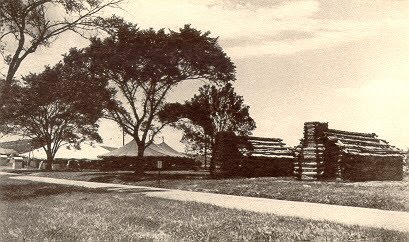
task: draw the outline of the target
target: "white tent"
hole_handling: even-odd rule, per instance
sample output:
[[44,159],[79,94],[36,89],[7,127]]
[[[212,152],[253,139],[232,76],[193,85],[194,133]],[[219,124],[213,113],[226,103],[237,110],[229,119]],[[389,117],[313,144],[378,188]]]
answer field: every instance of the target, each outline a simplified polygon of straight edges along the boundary
[[[156,144],[152,143],[152,144],[145,148],[144,155],[144,156],[159,157],[167,156],[172,157],[185,157],[185,155],[175,150],[168,145],[164,142],[160,143],[162,144]],[[137,145],[135,140],[133,140],[124,146],[105,154],[99,156],[102,157],[137,157],[138,155],[138,150]]]
[[[108,149],[104,148],[97,144],[90,142],[85,142],[81,144],[80,149],[77,149],[73,147],[68,145],[64,145],[59,148],[54,158],[57,159],[76,159],[81,160],[79,159],[95,160],[100,159],[97,157],[110,151]],[[20,155],[25,157],[29,157],[33,159],[41,159],[46,160],[47,156],[43,148],[40,148]]]

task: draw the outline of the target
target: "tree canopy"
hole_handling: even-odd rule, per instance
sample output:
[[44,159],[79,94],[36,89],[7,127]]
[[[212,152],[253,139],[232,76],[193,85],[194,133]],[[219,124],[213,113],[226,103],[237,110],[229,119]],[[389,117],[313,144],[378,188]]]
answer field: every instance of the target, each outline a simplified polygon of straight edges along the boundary
[[3,58],[3,62],[7,65],[7,69],[4,80],[0,82],[0,96],[7,93],[9,88],[16,73],[24,59],[30,54],[34,53],[39,47],[47,47],[62,33],[68,31],[73,31],[82,34],[96,26],[96,22],[94,20],[96,13],[109,6],[115,6],[123,0],[0,0],[0,53]]
[[256,128],[255,121],[250,117],[249,110],[249,106],[245,105],[243,97],[236,93],[230,82],[223,86],[205,85],[199,89],[199,94],[195,95],[191,100],[182,104],[178,103],[166,104],[159,117],[166,122],[172,122],[175,127],[185,131],[182,140],[187,144],[191,151],[203,154],[206,149],[212,150],[217,133],[222,132],[232,132],[238,135],[250,135],[252,130]]
[[80,65],[77,59],[72,56],[66,56],[64,63],[60,63],[53,67],[47,67],[41,74],[32,74],[25,76],[21,82],[13,84],[11,88],[13,95],[8,99],[4,106],[5,111],[3,117],[13,133],[34,139],[38,144],[44,145],[44,149],[47,155],[47,159],[49,163],[52,161],[59,147],[65,143],[69,143],[77,145],[82,141],[86,139],[91,140],[102,141],[97,132],[98,127],[97,120],[103,115],[103,110],[107,105],[111,95],[109,89],[106,89],[106,84],[94,78],[94,75]]
[[108,109],[105,117],[115,121],[122,127],[125,132],[134,138],[138,146],[138,154],[142,157],[146,147],[152,143],[154,138],[168,122],[160,122],[158,115],[166,101],[166,97],[171,90],[183,81],[208,80],[217,83],[225,83],[235,80],[235,67],[217,43],[217,38],[211,38],[209,32],[204,33],[187,25],[177,31],[166,31],[162,29],[156,31],[152,29],[140,30],[136,25],[125,22],[117,18],[112,18],[104,21],[107,30],[111,35],[105,39],[93,39],[90,47],[77,51],[87,59],[87,66],[96,69],[102,79],[109,80],[111,86],[116,92],[116,97]]

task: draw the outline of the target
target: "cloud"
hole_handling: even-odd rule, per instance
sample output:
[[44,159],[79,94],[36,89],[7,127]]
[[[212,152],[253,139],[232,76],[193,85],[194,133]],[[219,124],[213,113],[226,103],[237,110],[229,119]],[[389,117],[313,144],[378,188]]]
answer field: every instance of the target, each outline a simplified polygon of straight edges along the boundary
[[364,85],[356,87],[342,88],[336,91],[338,102],[343,104],[344,108],[347,112],[347,115],[342,116],[342,122],[346,123],[346,120],[351,120],[350,122],[355,125],[372,132],[375,131],[382,137],[389,139],[394,142],[392,144],[404,147],[408,145],[409,130],[406,128],[408,119],[409,109],[409,79],[405,80],[391,79],[381,79],[368,82]]
[[395,125],[399,124],[398,126],[403,127],[407,122],[409,111],[409,106],[405,104],[409,103],[409,79],[405,80],[389,79],[381,79],[379,80],[375,80],[368,82],[364,85],[357,87],[341,88],[336,91],[336,95],[343,100],[358,108],[362,116],[364,116],[368,123],[376,121],[379,124],[385,124],[393,122]]
[[279,32],[275,35],[248,36],[240,38],[224,38],[220,39],[221,45],[226,48],[235,47],[241,47],[252,46],[256,43],[265,43],[281,41],[284,42],[291,42],[295,40],[299,40],[313,38],[315,34],[311,32],[296,31],[290,30],[284,30]]
[[136,23],[145,28],[150,27],[162,27],[175,29],[189,23],[196,27],[206,30],[211,30],[213,34],[221,36],[224,38],[260,35],[267,32],[283,30],[280,26],[279,21],[283,19],[301,19],[312,15],[318,11],[318,3],[314,1],[300,1],[270,5],[240,4],[234,1],[175,1],[170,0],[166,1],[154,1],[150,2],[142,1],[134,1],[129,3],[126,7],[127,19]]
[[242,58],[251,56],[268,55],[291,55],[299,52],[317,49],[329,48],[338,44],[356,39],[370,36],[370,32],[358,31],[360,30],[354,31],[350,30],[348,31],[318,31],[309,33],[310,37],[295,39],[291,39],[283,38],[279,40],[270,41],[262,39],[256,44],[244,46],[235,46],[227,48],[226,49],[230,56],[238,58]]
[[409,80],[384,79],[382,80],[374,80],[369,82],[365,85],[358,87],[341,88],[337,91],[339,95],[344,95],[351,98],[356,98],[367,99],[373,101],[379,100],[379,102],[383,102],[387,103],[392,102],[397,102],[405,100],[409,102]]
[[[302,1],[274,1],[258,0],[254,1],[232,0],[217,1],[213,0],[196,1],[192,0],[182,1],[168,0],[166,1],[132,1],[126,7],[126,19],[139,24],[143,28],[151,27],[176,29],[188,23],[194,27],[205,31],[210,30],[214,36],[219,36],[222,44],[228,54],[235,58],[245,58],[250,56],[267,55],[289,55],[304,51],[321,48],[325,48],[350,41],[354,41],[367,37],[373,37],[384,30],[400,30],[409,27],[409,20],[403,15],[395,14],[391,17],[382,15],[380,19],[354,19],[327,18],[330,13],[324,12],[319,1],[308,0]],[[340,8],[337,12],[342,12]]]

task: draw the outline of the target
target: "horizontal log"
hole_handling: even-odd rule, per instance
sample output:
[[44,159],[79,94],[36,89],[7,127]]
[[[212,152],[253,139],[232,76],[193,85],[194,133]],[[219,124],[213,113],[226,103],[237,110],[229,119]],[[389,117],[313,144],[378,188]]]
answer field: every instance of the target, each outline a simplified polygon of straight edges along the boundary
[[248,139],[246,140],[251,141],[256,141],[254,140],[261,141],[282,141],[282,139],[280,138],[271,138],[259,137],[255,137],[251,136],[246,138]]
[[301,165],[304,166],[318,166],[323,165],[323,162],[302,162]]
[[302,172],[302,175],[315,175],[315,176],[319,174],[316,172]]
[[357,140],[355,139],[366,141],[380,141],[385,143],[389,143],[385,141],[386,140],[375,138],[376,137],[358,136],[356,135],[340,134],[330,132],[326,132],[326,137],[332,138],[330,137],[341,139],[352,139]]
[[302,153],[302,154],[307,155],[323,155],[323,152],[321,151],[312,151],[304,150]]
[[345,153],[348,154],[362,156],[383,157],[402,157],[403,160],[404,155],[402,154],[397,154],[393,153],[387,154],[372,153],[358,152],[348,152],[350,153]]
[[296,165],[299,169],[300,167],[303,168],[307,169],[311,168],[316,169],[316,168],[323,169],[324,166],[322,165],[307,165],[301,164],[301,166],[297,165]]
[[[312,166],[301,165],[301,169],[319,169],[323,170],[323,166],[311,165]],[[299,170],[300,166],[295,166],[294,168],[295,168],[297,167]]]
[[294,151],[301,152],[314,152],[314,153],[318,151],[318,152],[322,152],[325,150],[323,149],[317,149],[319,150],[315,149],[309,149],[305,150],[301,148],[297,148],[295,149],[294,150]]
[[273,158],[279,158],[294,159],[294,156],[290,155],[282,154],[279,155],[275,154],[267,154],[269,155],[261,154],[253,154],[249,157],[253,156],[254,157],[258,157]]
[[374,153],[393,154],[399,154],[402,152],[399,150],[387,149],[376,147],[370,147],[368,146],[364,147],[357,145],[342,145],[341,147],[343,150],[362,153]]
[[323,157],[321,156],[305,155],[304,154],[301,158],[305,160],[308,159],[314,160],[319,159],[323,159]]
[[253,150],[256,151],[271,150],[290,150],[289,148],[285,147],[253,147]]
[[330,129],[327,131],[335,134],[341,134],[357,136],[370,137],[376,138],[378,136],[374,133],[367,133],[351,132],[338,130],[332,129]]
[[294,166],[294,169],[305,169],[309,170],[307,169],[319,170],[323,170],[323,167],[321,166],[303,166],[303,164],[300,168],[300,166]]
[[325,146],[321,143],[311,142],[307,142],[306,144],[305,142],[303,147],[306,148],[314,148],[319,147],[323,147]]
[[250,146],[253,148],[271,148],[269,147],[274,148],[289,148],[284,146],[286,145],[280,144],[251,144]]
[[390,147],[390,145],[388,144],[378,142],[374,141],[369,141],[353,139],[339,139],[338,141],[344,144],[348,144],[357,145],[365,146],[382,147]]
[[264,149],[259,148],[261,149],[257,149],[247,150],[250,152],[260,153],[265,152],[271,152],[288,153],[294,153],[294,151],[288,148],[276,148],[278,149],[272,148],[262,148]]
[[316,165],[320,165],[324,164],[324,163],[323,159],[296,159],[295,163],[300,164],[304,164],[311,165],[315,164]]
[[248,140],[249,143],[254,144],[271,144],[278,145],[285,144],[281,141],[271,141],[255,140]]
[[309,154],[304,153],[302,154],[301,155],[301,156],[307,159],[316,158],[321,158],[319,159],[323,158],[323,154]]
[[[315,168],[306,168],[302,167],[301,171],[302,173],[309,172],[314,172],[319,173],[323,172],[323,169]],[[296,170],[300,172],[299,168],[298,170],[297,168]]]
[[295,159],[295,157],[291,155],[283,154],[253,154],[247,157],[257,157],[274,158],[288,158]]
[[321,146],[317,146],[319,147],[305,147],[303,148],[297,147],[296,150],[310,151],[314,152],[319,151],[324,151],[325,149],[325,147]]

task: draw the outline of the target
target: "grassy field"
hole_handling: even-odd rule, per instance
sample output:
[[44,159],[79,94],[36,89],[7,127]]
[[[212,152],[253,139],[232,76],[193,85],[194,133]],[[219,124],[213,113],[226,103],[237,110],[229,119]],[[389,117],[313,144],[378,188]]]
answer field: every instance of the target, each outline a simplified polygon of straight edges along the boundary
[[136,176],[128,172],[112,172],[108,173],[94,172],[41,172],[36,175],[52,177],[89,181],[151,186],[194,191],[210,192],[234,195],[270,198],[285,200],[321,203],[341,205],[362,207],[401,211],[409,211],[409,180],[407,176],[403,181],[382,181],[360,182],[349,183],[344,182],[298,181],[291,178],[247,178],[225,179],[210,179],[202,174],[195,176],[187,174],[162,175],[161,182],[159,186],[156,180],[158,175],[152,174],[141,177]]
[[111,241],[124,240],[173,241],[177,240],[198,241],[233,241],[240,240],[244,241],[301,240],[323,241],[365,240],[392,241],[408,241],[409,233],[404,233],[379,229],[364,228],[356,226],[345,226],[333,223],[321,222],[254,213],[189,202],[173,201],[147,197],[140,193],[118,192],[113,192],[101,189],[88,189],[12,180],[0,176],[0,241],[27,240],[106,240]]

